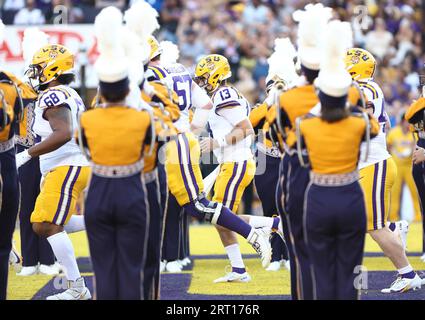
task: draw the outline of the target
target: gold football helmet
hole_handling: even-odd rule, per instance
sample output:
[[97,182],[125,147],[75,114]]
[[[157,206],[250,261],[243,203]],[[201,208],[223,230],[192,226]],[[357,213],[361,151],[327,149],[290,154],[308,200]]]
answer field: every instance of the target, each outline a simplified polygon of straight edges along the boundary
[[376,61],[372,54],[364,49],[358,48],[352,48],[347,51],[345,59],[345,63],[347,71],[349,72],[353,80],[360,82],[366,82],[372,79],[376,68]]
[[49,44],[44,46],[35,53],[29,68],[26,73],[30,80],[38,81],[37,87],[48,83],[56,79],[63,74],[71,73],[74,66],[74,55],[64,46],[56,44],[56,45]]
[[206,89],[209,93],[215,91],[218,87],[221,81],[230,78],[232,74],[230,68],[229,62],[224,56],[216,54],[211,54],[201,59],[198,63],[195,70],[195,77],[194,81],[201,87]]
[[150,50],[150,55],[149,59],[151,60],[153,59],[162,53],[159,42],[158,41],[154,36],[149,36],[148,41],[151,51]]

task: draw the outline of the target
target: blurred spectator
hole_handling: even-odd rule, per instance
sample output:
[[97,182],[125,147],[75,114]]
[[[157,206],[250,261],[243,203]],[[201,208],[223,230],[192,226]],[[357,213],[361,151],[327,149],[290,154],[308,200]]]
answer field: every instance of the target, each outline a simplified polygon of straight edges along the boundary
[[13,24],[14,18],[18,11],[25,7],[25,0],[5,0],[2,7],[2,17],[1,17],[4,24]]
[[108,6],[114,6],[122,10],[125,8],[126,4],[126,0],[96,0],[95,3],[96,8],[101,9]]
[[26,0],[26,2],[25,7],[19,10],[14,19],[14,24],[17,25],[37,25],[44,24],[45,22],[45,18],[41,10],[35,7],[35,0]]
[[182,41],[180,47],[180,52],[183,57],[191,59],[195,61],[201,56],[205,53],[205,48],[201,41],[197,38],[197,36],[196,32],[192,29],[188,29],[185,33],[186,36],[185,41]]
[[388,31],[386,29],[385,21],[381,18],[377,18],[375,24],[375,30],[368,32],[365,41],[365,49],[371,52],[374,56],[380,60],[387,54],[390,48],[393,39],[393,35]]
[[267,22],[267,18],[269,13],[269,8],[263,4],[261,0],[250,0],[249,3],[246,7],[243,13],[244,22],[249,25],[252,24],[263,23]]

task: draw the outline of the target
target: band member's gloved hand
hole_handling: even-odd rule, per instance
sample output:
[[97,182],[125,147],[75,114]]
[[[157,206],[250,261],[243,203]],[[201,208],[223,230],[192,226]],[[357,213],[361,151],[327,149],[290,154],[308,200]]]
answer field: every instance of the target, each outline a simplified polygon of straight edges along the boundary
[[425,161],[425,149],[420,147],[416,147],[415,151],[413,153],[412,159],[414,164],[418,164]]
[[21,152],[16,154],[16,157],[15,155],[17,169],[19,168],[26,163],[31,160],[32,157],[29,155],[28,150],[25,150]]

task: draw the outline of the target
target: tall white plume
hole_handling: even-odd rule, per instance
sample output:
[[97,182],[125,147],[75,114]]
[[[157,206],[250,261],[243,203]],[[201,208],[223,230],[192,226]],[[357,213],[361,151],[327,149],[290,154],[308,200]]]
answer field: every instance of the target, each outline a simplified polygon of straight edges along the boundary
[[291,42],[289,38],[276,38],[275,41],[274,51],[272,55],[268,58],[269,69],[268,74],[266,81],[267,82],[276,76],[283,80],[287,83],[288,87],[290,87],[295,83],[298,78],[294,61],[297,55],[295,48]]
[[38,28],[36,27],[29,27],[24,30],[24,32],[22,44],[23,56],[26,66],[30,65],[32,59],[34,55],[37,51],[48,43],[49,36]]
[[161,62],[164,66],[176,63],[178,61],[180,52],[177,45],[170,41],[161,41],[160,43],[160,47],[162,51],[160,60]]
[[318,78],[318,85],[320,89],[326,93],[336,97],[344,95],[347,91],[352,82],[350,74],[346,70],[344,60],[346,52],[353,44],[353,36],[351,26],[348,22],[342,22],[338,20],[334,20],[329,22],[323,34],[323,40],[321,44],[320,65],[320,70]]
[[159,29],[160,26],[158,22],[158,18],[159,14],[151,5],[143,0],[139,0],[132,5],[124,14],[124,19],[126,23],[127,28],[132,32],[138,37],[139,44],[145,48],[146,56],[143,57],[146,63],[149,59],[150,47],[148,43],[148,38],[155,30]]
[[121,39],[123,24],[123,19],[121,11],[115,7],[110,6],[105,8],[96,16],[95,23],[95,34],[97,39],[98,49],[100,54],[96,62],[95,67],[100,79],[103,81],[114,82],[123,78],[123,75],[128,73],[128,65]]
[[304,10],[298,10],[293,13],[293,19],[299,23],[298,28],[298,36],[297,43],[299,55],[302,64],[309,68],[317,70],[319,62],[318,49],[324,28],[332,16],[332,9],[328,7],[324,7],[321,3],[316,4],[308,4]]
[[1,19],[0,20],[0,44],[2,44],[4,40],[5,25],[3,23]]

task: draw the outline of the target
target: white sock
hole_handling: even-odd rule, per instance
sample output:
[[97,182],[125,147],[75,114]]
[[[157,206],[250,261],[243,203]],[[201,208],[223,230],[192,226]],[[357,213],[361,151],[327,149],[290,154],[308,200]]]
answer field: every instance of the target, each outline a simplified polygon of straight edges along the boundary
[[413,271],[413,269],[411,265],[409,263],[407,266],[400,269],[398,269],[399,274],[405,274]]
[[267,227],[272,228],[274,220],[275,219],[271,217],[257,216],[251,216],[249,219],[249,225],[253,227],[254,228],[258,228]]
[[236,243],[225,247],[226,252],[230,261],[232,267],[235,268],[245,268],[240,250],[239,244]]
[[85,230],[85,225],[84,216],[82,215],[72,215],[70,219],[66,225],[65,224],[64,229],[68,234],[80,231]]
[[49,242],[56,257],[59,262],[64,268],[65,275],[67,280],[74,281],[81,277],[76,260],[72,243],[68,235],[65,231],[60,232],[47,238],[48,242]]

